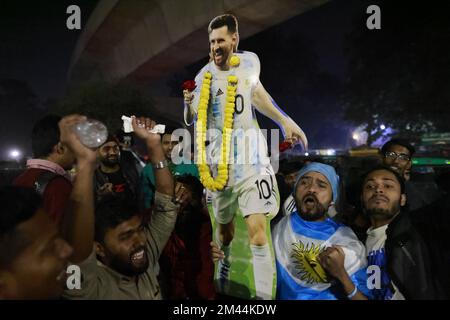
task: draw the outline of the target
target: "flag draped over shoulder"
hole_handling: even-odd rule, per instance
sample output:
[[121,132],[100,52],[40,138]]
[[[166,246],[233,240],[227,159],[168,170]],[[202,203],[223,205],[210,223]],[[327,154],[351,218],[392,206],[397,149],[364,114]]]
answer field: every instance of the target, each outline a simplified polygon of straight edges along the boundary
[[367,264],[365,249],[364,245],[359,241],[351,229],[330,219],[318,222],[304,221],[295,211],[289,216],[284,217],[275,227],[272,234],[274,247],[276,255],[277,273],[277,298],[292,300],[311,300],[316,299],[325,300],[346,298],[338,282],[332,279],[328,279],[327,274],[317,260],[318,255],[329,246],[336,245],[342,246],[345,254],[345,268],[354,283],[362,293],[368,295],[366,270]]

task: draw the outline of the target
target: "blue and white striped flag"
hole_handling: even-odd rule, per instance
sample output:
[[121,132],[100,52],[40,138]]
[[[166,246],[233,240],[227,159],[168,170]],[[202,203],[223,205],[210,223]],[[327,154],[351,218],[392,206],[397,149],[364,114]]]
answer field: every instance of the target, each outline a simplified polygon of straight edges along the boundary
[[369,297],[369,291],[367,287],[367,275],[366,271],[367,263],[364,245],[358,239],[351,229],[330,219],[318,222],[306,221],[301,218],[298,213],[296,212],[283,218],[275,227],[272,233],[274,249],[276,254],[277,274],[277,299],[298,300],[330,300],[345,298],[343,291],[338,283],[330,282],[326,273],[317,260],[318,255],[329,246],[336,245],[342,246],[345,254],[345,268],[352,280],[361,292]]

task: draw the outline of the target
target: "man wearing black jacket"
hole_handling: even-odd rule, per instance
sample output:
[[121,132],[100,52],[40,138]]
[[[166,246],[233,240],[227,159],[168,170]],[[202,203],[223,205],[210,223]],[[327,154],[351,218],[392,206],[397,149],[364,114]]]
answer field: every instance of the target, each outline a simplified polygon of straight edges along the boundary
[[427,247],[421,236],[412,224],[408,213],[401,209],[406,205],[405,185],[402,177],[395,171],[387,167],[377,167],[366,174],[364,179],[361,200],[364,212],[370,218],[371,226],[367,232],[366,248],[368,257],[368,287],[373,290],[375,299],[385,300],[416,299],[435,299],[439,297],[436,288],[435,274],[431,271],[429,253]]
[[135,201],[140,209],[143,207],[142,198],[139,186],[139,173],[136,162],[132,159],[125,160],[121,158],[121,154],[118,140],[113,136],[109,136],[105,143],[98,149],[99,166],[95,172],[95,177],[96,199],[99,203],[103,198],[112,196]]

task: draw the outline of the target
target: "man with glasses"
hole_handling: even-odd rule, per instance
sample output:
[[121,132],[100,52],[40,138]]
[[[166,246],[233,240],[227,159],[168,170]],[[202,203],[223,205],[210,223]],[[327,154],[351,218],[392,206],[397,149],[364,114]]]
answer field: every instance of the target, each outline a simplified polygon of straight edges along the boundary
[[411,168],[412,164],[412,157],[415,152],[415,149],[408,141],[400,139],[393,139],[384,144],[381,150],[383,162],[383,164],[389,167],[400,174],[405,180],[409,180],[407,173]]
[[401,139],[392,139],[383,145],[381,150],[382,164],[392,169],[401,175],[405,181],[406,192],[408,201],[408,207],[410,211],[417,210],[434,201],[439,196],[439,191],[435,183],[428,184],[422,189],[415,181],[410,179],[411,175],[410,174],[412,167],[412,157],[415,153],[415,149],[407,140]]

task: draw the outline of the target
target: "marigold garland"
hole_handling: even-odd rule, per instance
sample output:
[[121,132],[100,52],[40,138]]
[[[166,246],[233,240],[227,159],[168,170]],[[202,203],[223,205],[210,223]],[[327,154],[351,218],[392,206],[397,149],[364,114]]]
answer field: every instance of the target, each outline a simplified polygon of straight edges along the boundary
[[222,134],[222,151],[220,155],[220,160],[218,166],[218,173],[215,179],[212,176],[206,160],[206,151],[205,146],[207,126],[207,112],[209,101],[212,76],[210,72],[205,72],[203,80],[198,108],[197,129],[196,134],[198,167],[200,176],[200,180],[205,187],[212,191],[219,191],[223,189],[228,180],[228,163],[234,118],[236,94],[238,78],[235,76],[228,76],[228,80],[224,122]]

